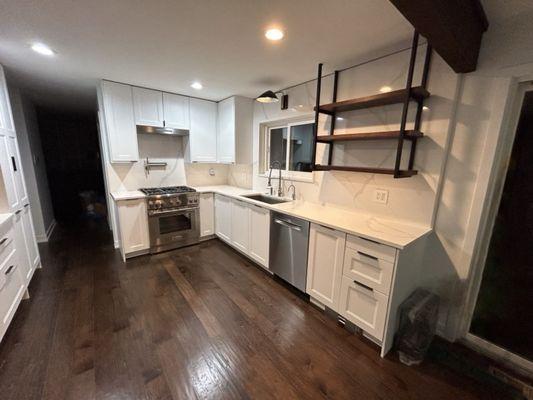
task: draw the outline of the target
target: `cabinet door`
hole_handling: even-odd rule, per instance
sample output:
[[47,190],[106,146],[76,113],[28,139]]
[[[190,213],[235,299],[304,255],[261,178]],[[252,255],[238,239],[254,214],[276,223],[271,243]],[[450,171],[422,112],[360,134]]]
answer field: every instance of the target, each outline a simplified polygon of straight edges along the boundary
[[224,196],[219,195],[215,195],[215,227],[217,236],[226,242],[231,243],[231,238],[232,234],[231,229],[231,200]]
[[309,295],[333,310],[338,312],[339,306],[340,287],[342,276],[343,259],[346,239],[346,234],[338,231],[315,224],[311,224],[309,244],[308,269],[306,291]]
[[231,206],[231,234],[232,244],[239,250],[248,255],[249,250],[249,232],[250,210],[247,203],[243,201],[232,199]]
[[135,124],[139,125],[164,127],[163,109],[163,101],[162,92],[154,90],[135,87],[132,88],[133,94],[133,101],[135,116]]
[[24,226],[23,219],[22,210],[18,210],[15,214],[13,221],[14,223],[14,239],[15,245],[14,247],[17,251],[20,273],[22,276],[25,284],[28,284],[30,280],[34,270],[33,266],[31,262],[29,254],[28,243],[24,230]]
[[189,97],[167,93],[163,93],[163,108],[164,126],[169,128],[189,130],[190,128],[190,123],[189,116],[190,112]]
[[270,214],[269,210],[253,205],[249,205],[250,211],[250,239],[249,254],[251,258],[264,267],[269,268],[269,249],[270,227]]
[[217,103],[209,101],[197,99],[190,99],[190,121],[189,146],[190,162],[217,162]]
[[339,313],[369,334],[382,342],[385,323],[388,300],[387,296],[343,275],[340,302],[340,308]]
[[130,86],[122,84],[104,81],[102,84],[102,90],[107,137],[109,148],[110,162],[114,163],[127,162],[135,162],[139,160],[138,145],[134,114],[133,109],[132,90]]
[[19,206],[21,206],[28,202],[28,197],[24,178],[22,169],[22,165],[18,148],[17,137],[8,136],[7,139],[8,157],[10,158],[13,175],[15,183],[15,188]]
[[13,317],[22,298],[25,288],[24,282],[19,270],[19,264],[17,258],[17,253],[15,249],[13,249],[10,254],[0,266],[0,340],[1,340]]
[[214,234],[214,199],[212,193],[200,193],[200,236],[202,237],[212,235]]
[[26,242],[28,253],[28,257],[32,268],[35,269],[40,262],[40,257],[36,238],[32,219],[31,214],[30,204],[26,203],[22,211],[22,219],[24,235]]
[[21,204],[17,192],[17,186],[15,181],[14,168],[17,160],[12,159],[8,150],[8,145],[9,137],[4,135],[0,135],[0,162],[7,201],[11,212],[13,212],[19,209]]
[[235,98],[230,98],[218,103],[218,125],[217,148],[217,156],[218,162],[225,163],[231,163],[235,162]]
[[149,239],[146,203],[145,199],[133,199],[118,202],[119,221],[121,236],[121,243],[124,254],[126,254],[148,249],[149,247]]
[[12,116],[10,101],[8,93],[7,86],[3,69],[0,64],[0,128],[9,131],[14,132],[14,126]]

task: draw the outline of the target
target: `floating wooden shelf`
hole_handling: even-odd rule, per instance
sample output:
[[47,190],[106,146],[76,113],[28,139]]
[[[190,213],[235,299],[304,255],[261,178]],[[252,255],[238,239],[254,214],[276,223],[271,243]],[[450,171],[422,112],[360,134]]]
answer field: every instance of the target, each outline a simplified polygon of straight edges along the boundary
[[[336,170],[340,171],[361,172],[382,174],[395,175],[395,169],[385,168],[363,167],[346,166],[324,165],[315,165],[315,171],[327,171]],[[417,170],[400,170],[398,177],[410,177],[417,174]]]
[[[398,139],[400,136],[400,131],[399,130],[395,131],[367,132],[352,134],[330,135],[323,135],[317,136],[317,142],[328,143],[342,141],[372,140],[377,140]],[[413,130],[406,130],[405,133],[404,139],[409,140],[414,140],[423,137],[423,133],[419,131]]]
[[[321,105],[318,112],[331,115],[336,113],[368,108],[403,103],[408,89],[401,89],[385,93],[382,93],[370,96],[353,99],[337,102]],[[411,87],[411,97],[413,100],[420,101],[430,96],[430,94],[423,86]]]

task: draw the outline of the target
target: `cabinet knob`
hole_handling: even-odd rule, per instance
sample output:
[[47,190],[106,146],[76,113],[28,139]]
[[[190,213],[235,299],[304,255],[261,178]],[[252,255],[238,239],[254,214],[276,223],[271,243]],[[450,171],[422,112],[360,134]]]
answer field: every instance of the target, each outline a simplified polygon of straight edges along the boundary
[[15,268],[15,267],[16,266],[13,265],[9,266],[5,272],[5,275],[9,275]]

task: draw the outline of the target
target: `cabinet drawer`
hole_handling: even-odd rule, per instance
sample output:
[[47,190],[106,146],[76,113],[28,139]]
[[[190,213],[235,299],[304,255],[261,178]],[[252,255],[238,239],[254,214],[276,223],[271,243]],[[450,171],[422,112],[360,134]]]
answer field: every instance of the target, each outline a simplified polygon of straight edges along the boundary
[[347,235],[346,246],[357,251],[364,253],[373,257],[394,263],[396,256],[396,249],[392,247],[378,243],[355,236],[351,235]]
[[346,247],[345,251],[343,271],[343,275],[352,280],[355,280],[387,295],[389,294],[394,266],[392,262],[381,259],[359,250],[354,249],[350,247]]
[[0,266],[5,260],[7,258],[14,247],[13,242],[14,236],[14,232],[13,228],[12,223],[8,223],[4,225],[4,226],[0,228]]
[[24,289],[24,283],[18,269],[16,254],[16,250],[12,250],[10,254],[0,267],[0,338],[5,331],[11,319],[22,296]]
[[364,287],[343,275],[341,287],[340,306],[340,314],[366,332],[382,342],[388,301],[388,296],[374,290]]

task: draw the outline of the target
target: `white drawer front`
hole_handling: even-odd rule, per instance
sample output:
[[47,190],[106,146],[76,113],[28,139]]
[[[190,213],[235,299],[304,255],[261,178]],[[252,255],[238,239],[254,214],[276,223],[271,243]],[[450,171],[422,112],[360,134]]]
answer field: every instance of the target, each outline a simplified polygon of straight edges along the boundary
[[387,295],[389,294],[394,266],[392,262],[381,259],[350,247],[346,247],[344,260],[343,275],[353,280],[355,280]]
[[10,254],[1,266],[0,269],[0,340],[3,335],[13,316],[22,297],[25,286],[22,278],[18,270],[16,251],[12,250]]
[[341,287],[340,306],[340,314],[372,336],[381,341],[383,340],[383,336],[388,300],[387,296],[379,292],[360,286],[351,279],[343,275]]
[[351,235],[347,235],[346,246],[355,250],[358,250],[364,253],[377,258],[394,263],[396,258],[396,249],[392,247],[378,243],[374,242],[355,236]]

